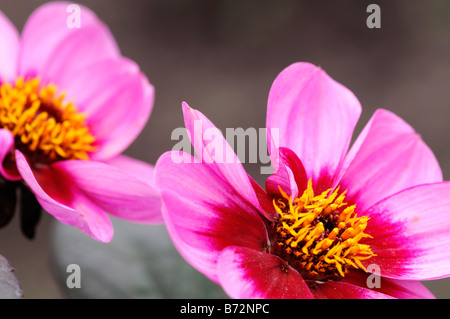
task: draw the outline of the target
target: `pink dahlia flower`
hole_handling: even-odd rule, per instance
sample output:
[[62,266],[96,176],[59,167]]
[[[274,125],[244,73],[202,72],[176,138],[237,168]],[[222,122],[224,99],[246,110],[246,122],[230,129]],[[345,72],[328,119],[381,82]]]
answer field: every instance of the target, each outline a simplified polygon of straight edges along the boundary
[[[275,173],[266,180],[265,191],[247,174],[223,137],[192,143],[196,154],[203,154],[202,164],[186,153],[172,152],[163,154],[156,164],[155,176],[163,201],[163,215],[173,242],[187,261],[213,281],[221,285],[232,298],[430,298],[434,297],[419,281],[449,276],[450,272],[450,183],[442,181],[442,173],[433,153],[409,125],[389,111],[378,109],[349,150],[352,134],[361,111],[360,104],[352,92],[332,79],[320,68],[307,63],[296,63],[283,70],[274,82],[269,95],[267,117],[268,145],[278,146],[270,153]],[[183,103],[185,125],[192,141],[214,126],[204,115]],[[217,161],[217,149],[235,157]]]
[[0,14],[0,174],[9,181],[22,181],[32,191],[43,208],[60,221],[76,227],[99,241],[109,242],[113,235],[113,228],[108,215],[143,223],[161,222],[159,194],[153,186],[153,167],[144,163],[120,154],[133,142],[148,120],[153,105],[154,89],[135,63],[122,56],[114,39],[106,25],[89,9],[77,5],[80,25],[72,24],[69,3],[51,2],[40,7],[32,13],[26,23],[21,35],[1,11]]

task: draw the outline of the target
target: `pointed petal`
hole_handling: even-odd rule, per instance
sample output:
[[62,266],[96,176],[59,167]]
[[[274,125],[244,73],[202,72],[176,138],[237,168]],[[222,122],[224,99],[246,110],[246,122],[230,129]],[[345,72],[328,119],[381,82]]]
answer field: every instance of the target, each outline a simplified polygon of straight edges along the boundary
[[269,94],[266,125],[269,133],[268,143],[272,142],[271,129],[279,129],[279,146],[289,148],[297,154],[303,164],[308,176],[312,178],[314,188],[319,190],[329,188],[331,179],[347,152],[354,128],[361,112],[361,107],[358,100],[351,91],[331,78],[320,68],[308,63],[295,63],[285,69],[278,75],[273,84]]
[[364,211],[377,202],[401,190],[417,185],[442,181],[442,173],[436,158],[428,147],[409,125],[393,113],[379,109],[375,113],[358,138],[348,155],[343,170],[343,177],[340,182],[341,188],[349,190],[346,199],[356,203],[359,211]]
[[380,267],[382,276],[406,280],[420,280],[437,279],[450,276],[450,250],[446,248],[450,243],[450,197],[450,182],[443,182],[417,186],[395,194],[374,205],[364,213],[370,218],[365,232],[374,237],[366,240],[376,255],[367,260],[365,264],[376,264]]
[[266,189],[268,193],[272,195],[276,194],[280,194],[278,187],[281,187],[284,192],[295,199],[299,193],[306,189],[307,181],[306,173],[302,163],[294,152],[287,148],[282,147],[278,149],[278,167],[274,169],[275,173],[266,180]]
[[239,159],[222,134],[202,113],[189,107],[188,103],[182,103],[185,126],[197,157],[196,162],[201,162],[211,166],[215,171],[218,174],[236,191],[252,205],[259,208],[264,215],[269,219],[273,218],[272,212],[267,212],[264,210],[266,199],[259,197],[253,186],[255,184],[250,176],[245,171]]
[[187,260],[197,269],[213,280],[217,282],[216,265],[218,256],[221,250],[229,245],[243,246],[262,251],[268,242],[266,229],[257,209],[251,205],[242,197],[242,193],[237,191],[226,182],[218,171],[213,166],[202,163],[196,163],[193,157],[185,153],[184,162],[176,163],[174,159],[184,156],[178,152],[169,152],[164,154],[158,159],[155,171],[157,184],[160,190],[164,204],[164,219],[174,242],[183,256],[188,255]]
[[72,187],[71,181],[66,179],[50,168],[43,168],[38,170],[32,171],[25,157],[20,151],[16,151],[16,161],[19,172],[43,208],[61,222],[78,228],[88,235],[99,241],[108,242],[112,239],[113,234],[113,230],[111,222],[105,212],[98,208],[87,198]]
[[[71,181],[72,187],[77,189],[82,193],[97,206],[106,212],[116,217],[136,222],[145,223],[158,223],[162,222],[161,205],[159,193],[149,184],[134,176],[109,165],[103,163],[92,161],[67,160],[54,163],[52,167],[58,174]],[[135,166],[135,170],[140,169]],[[143,173],[147,173],[146,169]]]
[[255,299],[259,298],[270,299],[308,299],[312,298],[310,290],[305,282],[298,272],[291,267],[286,265],[285,261],[275,255],[243,247],[232,247],[225,248],[220,255],[218,263],[218,271],[220,283],[229,296],[233,298],[246,299]]

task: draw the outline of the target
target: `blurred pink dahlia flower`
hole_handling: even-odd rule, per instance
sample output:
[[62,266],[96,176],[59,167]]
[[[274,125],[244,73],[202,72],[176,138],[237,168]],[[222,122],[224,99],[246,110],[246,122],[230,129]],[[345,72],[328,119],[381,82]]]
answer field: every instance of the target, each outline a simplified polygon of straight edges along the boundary
[[113,227],[107,214],[135,222],[150,223],[162,222],[159,194],[153,185],[153,167],[147,164],[120,154],[130,145],[144,127],[150,115],[154,98],[154,89],[136,63],[122,56],[114,39],[106,25],[89,9],[79,5],[79,26],[70,24],[69,2],[50,2],[36,9],[27,20],[21,35],[0,10],[0,173],[5,180],[22,182],[31,190],[42,207],[60,221],[78,228],[98,241],[109,242],[113,235]]
[[[360,103],[351,91],[331,78],[320,68],[308,63],[296,63],[283,70],[274,81],[268,99],[267,120],[268,144],[274,172],[266,181],[265,191],[247,174],[233,151],[234,161],[211,161],[214,149],[225,149],[229,155],[230,147],[223,137],[201,143],[192,143],[196,154],[203,154],[203,161],[194,160],[189,154],[171,151],[162,155],[156,164],[155,176],[163,201],[163,216],[174,244],[189,263],[223,288],[232,298],[431,298],[435,297],[418,281],[447,277],[450,273],[450,182],[442,182],[442,173],[433,153],[410,126],[391,112],[378,109],[349,150],[352,134],[361,112]],[[191,140],[214,126],[205,116],[184,103],[183,108],[186,129]],[[371,274],[369,269],[378,269],[380,273]],[[372,279],[377,274],[379,283]]]

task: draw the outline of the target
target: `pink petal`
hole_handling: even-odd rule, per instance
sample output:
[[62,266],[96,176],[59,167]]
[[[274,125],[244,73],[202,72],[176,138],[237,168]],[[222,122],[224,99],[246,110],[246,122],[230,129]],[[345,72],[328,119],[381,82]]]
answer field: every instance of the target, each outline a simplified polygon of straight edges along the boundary
[[[156,189],[132,174],[120,170],[112,166],[103,163],[92,161],[86,161],[68,160],[54,163],[52,167],[58,174],[71,182],[74,188],[85,195],[88,199],[101,209],[110,214],[116,217],[136,222],[145,223],[158,223],[162,222],[161,208],[160,196]],[[142,167],[135,167],[133,173]],[[142,173],[147,174],[148,170],[146,168]],[[127,161],[131,164],[135,164],[135,161]]]
[[17,64],[19,49],[19,34],[16,28],[6,16],[0,11],[0,77],[0,84],[8,81],[13,81],[17,75]]
[[278,167],[274,169],[275,173],[266,180],[266,189],[269,194],[274,195],[280,194],[279,187],[288,195],[295,199],[299,193],[306,189],[307,181],[306,173],[302,163],[294,152],[287,148],[278,148]]
[[[146,77],[133,62],[125,59],[106,60],[92,66],[77,75],[68,87],[75,98],[75,102],[87,116],[87,123],[96,139],[99,149],[93,153],[91,158],[95,160],[105,160],[113,157],[121,153],[134,141],[146,124],[150,116],[154,100],[154,89]],[[82,83],[87,83],[89,78],[93,79],[91,88],[83,92]]]
[[154,170],[154,166],[142,161],[133,158],[125,155],[118,155],[111,159],[105,163],[116,168],[140,180],[149,185],[153,186],[155,185]]
[[447,249],[450,244],[450,182],[437,183],[417,186],[395,194],[374,205],[364,213],[370,218],[365,232],[375,238],[366,240],[376,255],[367,260],[365,264],[376,264],[380,266],[382,276],[406,280],[420,280],[437,279],[450,276],[450,249]]
[[61,42],[50,55],[39,74],[44,82],[50,82],[60,86],[62,82],[76,74],[91,64],[99,62],[106,59],[117,58],[119,54],[117,47],[110,34],[108,29],[103,25],[97,25],[79,29],[79,31],[71,34],[64,38]]
[[113,233],[113,228],[107,214],[74,187],[71,180],[59,174],[54,170],[50,168],[43,168],[33,171],[30,167],[25,157],[20,151],[16,151],[16,163],[22,177],[32,191],[43,208],[51,214],[62,223],[75,226],[88,235],[99,241],[108,242],[112,239]]
[[219,130],[200,112],[189,107],[188,104],[183,102],[182,105],[185,124],[186,128],[195,152],[197,154],[196,163],[201,162],[211,166],[215,173],[220,175],[229,185],[252,205],[259,208],[262,213],[269,219],[273,218],[272,212],[268,212],[264,209],[269,199],[260,196],[263,192],[254,189],[255,183],[253,183],[253,179],[246,173],[239,159]]
[[[378,279],[374,279],[374,275],[370,273],[366,273],[362,271],[350,271],[344,278],[342,281],[352,285],[355,285],[364,288],[396,298],[401,299],[433,299],[435,298],[431,292],[421,283],[417,281],[398,280],[381,276],[378,277]],[[375,280],[380,280],[376,283],[380,287],[374,287]],[[370,286],[374,288],[369,288],[368,283],[372,285]]]
[[360,103],[350,90],[332,79],[320,68],[308,63],[295,63],[281,72],[275,80],[269,94],[267,114],[268,143],[272,140],[271,129],[279,129],[279,146],[289,148],[297,154],[303,164],[308,176],[312,178],[314,188],[320,191],[329,187],[331,179],[338,168],[348,149],[353,131],[361,112]]
[[182,257],[197,270],[216,283],[219,284],[216,271],[217,253],[211,254],[208,249],[199,249],[198,247],[194,247],[182,237],[183,232],[178,231],[179,226],[176,223],[176,215],[174,220],[165,205],[163,203],[162,211],[166,228],[174,246],[175,246]]
[[382,109],[377,110],[360,135],[348,155],[343,170],[343,177],[340,183],[341,187],[348,190],[347,200],[353,201],[357,204],[358,210],[363,212],[378,201],[399,191],[417,185],[442,181],[442,173],[436,158],[428,147],[409,125],[391,112]]
[[249,177],[258,202],[258,209],[265,218],[269,221],[273,221],[278,217],[278,213],[276,211],[274,207],[272,197],[268,196],[267,192],[254,180],[249,176]]
[[342,281],[329,281],[325,282],[318,282],[310,289],[315,298],[320,299],[392,299],[393,297],[373,290],[355,285]]
[[286,265],[285,261],[275,255],[243,247],[227,247],[222,252],[219,258],[217,270],[219,275],[219,280],[226,293],[232,298],[247,299],[255,299],[259,298],[272,299],[310,299],[312,296],[307,285],[298,272],[291,267]]
[[5,178],[12,181],[17,181],[22,179],[12,159],[8,159],[8,155],[14,150],[14,137],[8,130],[4,129],[0,129],[0,174]]
[[41,6],[32,13],[26,23],[22,35],[19,71],[23,75],[43,76],[44,80],[58,83],[57,78],[65,76],[73,75],[85,65],[111,56],[118,56],[119,50],[107,27],[102,23],[92,11],[82,5],[77,5],[80,10],[80,28],[70,28],[70,21],[73,16],[69,6],[70,2],[51,2]]
[[[60,80],[61,89],[65,92],[68,100],[72,100],[76,105],[78,110],[88,115],[96,113],[97,111],[96,107],[104,106],[100,103],[90,103],[90,101],[105,96],[107,92],[112,91],[129,81],[129,77],[138,75],[140,72],[139,66],[132,60],[122,57],[107,59],[88,65],[78,72],[69,78],[64,78]],[[85,83],[89,83],[88,87]]]
[[[162,155],[157,162],[155,170],[157,184],[160,190],[164,204],[164,218],[175,245],[180,249],[180,253],[197,269],[213,280],[217,281],[216,265],[218,256],[221,250],[230,245],[247,247],[262,251],[268,244],[267,232],[258,210],[247,202],[238,191],[231,187],[214,166],[195,162],[194,157],[176,152],[169,152]],[[173,160],[184,155],[184,162],[177,163]]]
[[145,126],[149,118],[153,106],[154,96],[154,88],[148,81],[144,74],[142,73],[129,78],[127,83],[106,93],[108,95],[89,101],[94,104],[101,104],[94,114],[89,115],[87,121],[91,128],[97,140],[100,149],[94,153],[93,159],[107,159],[119,154],[127,148],[137,137]]

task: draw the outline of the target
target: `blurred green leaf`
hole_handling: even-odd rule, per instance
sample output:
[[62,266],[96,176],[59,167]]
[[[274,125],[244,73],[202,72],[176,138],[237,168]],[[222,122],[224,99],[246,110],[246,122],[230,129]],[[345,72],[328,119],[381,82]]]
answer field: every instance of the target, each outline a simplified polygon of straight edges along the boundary
[[0,255],[0,299],[19,299],[23,297],[23,293],[20,285],[15,275],[13,274],[14,270],[9,263],[4,257]]
[[[107,244],[95,241],[75,228],[55,222],[54,229],[52,251],[55,270],[62,287],[70,298],[205,298],[227,298],[221,287],[211,281],[192,267],[182,258],[174,247],[164,225],[139,225],[116,219],[112,219],[115,232],[113,240]],[[80,265],[81,288],[67,288],[66,281],[71,274],[67,271],[67,267],[72,264]]]

